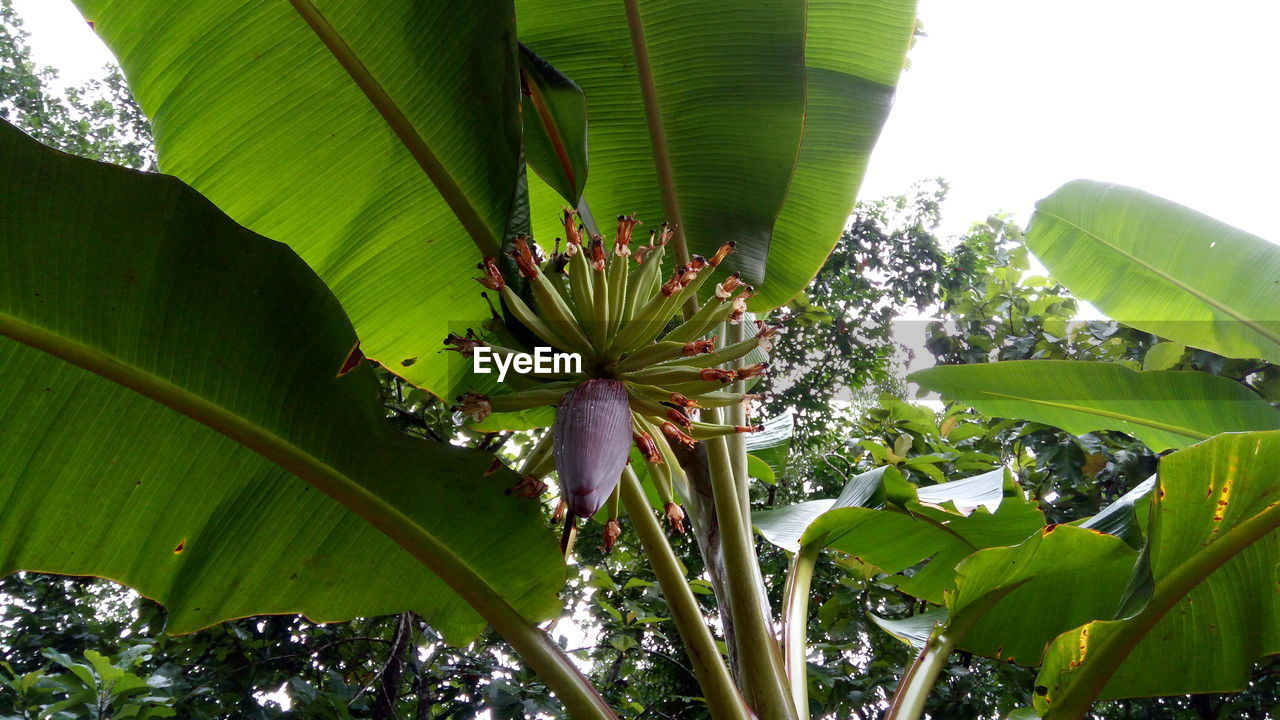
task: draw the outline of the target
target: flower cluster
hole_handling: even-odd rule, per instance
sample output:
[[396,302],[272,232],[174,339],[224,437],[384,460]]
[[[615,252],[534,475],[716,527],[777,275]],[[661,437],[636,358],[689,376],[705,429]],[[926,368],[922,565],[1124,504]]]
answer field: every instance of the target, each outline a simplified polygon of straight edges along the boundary
[[[507,395],[463,395],[456,407],[479,421],[492,412],[510,412],[548,405],[557,407],[554,428],[527,459],[516,491],[531,497],[544,491],[543,477],[556,470],[570,518],[591,517],[613,496],[633,442],[644,459],[673,528],[683,533],[683,514],[674,497],[687,491],[687,481],[672,447],[692,446],[698,441],[759,428],[703,423],[690,416],[695,409],[733,406],[753,396],[727,390],[727,385],[762,374],[768,363],[725,369],[758,348],[766,350],[777,328],[764,325],[753,337],[717,349],[716,328],[742,322],[752,290],[735,272],[722,280],[696,311],[675,322],[685,305],[694,305],[712,273],[735,248],[727,242],[709,259],[696,255],[664,274],[663,263],[672,233],[666,222],[650,233],[648,244],[631,247],[637,218],[619,215],[612,248],[607,250],[602,236],[588,237],[575,212],[565,210],[563,220],[567,243],[545,259],[527,238],[515,238],[511,255],[529,288],[532,305],[505,281],[495,258],[483,259],[481,285],[500,294],[508,312],[543,343],[584,357],[583,372],[577,376],[535,378],[532,386]],[[465,336],[451,334],[444,343],[467,357],[484,344],[496,355],[524,352],[510,335],[495,345],[468,331]],[[604,537],[616,537],[616,519],[611,520]]]

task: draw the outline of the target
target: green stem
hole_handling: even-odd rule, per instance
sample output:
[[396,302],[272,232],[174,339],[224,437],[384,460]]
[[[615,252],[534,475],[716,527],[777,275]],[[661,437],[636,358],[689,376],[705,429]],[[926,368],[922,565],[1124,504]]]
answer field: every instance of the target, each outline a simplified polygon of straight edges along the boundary
[[926,701],[940,671],[945,665],[957,642],[957,636],[949,632],[933,635],[904,674],[900,681],[890,706],[883,720],[915,720],[922,717]]
[[808,715],[806,643],[807,639],[808,598],[816,561],[821,551],[820,546],[803,546],[793,559],[784,591],[782,641],[785,657],[785,666],[794,704],[801,720],[807,720]]
[[660,525],[654,517],[643,489],[633,470],[629,466],[624,469],[621,485],[623,501],[661,588],[713,717],[717,720],[748,720],[750,714],[731,677],[694,595],[689,587],[684,569],[672,549]]
[[[781,653],[772,629],[771,615],[759,570],[749,518],[744,514],[727,441],[722,437],[705,441],[712,484],[714,504],[720,526],[728,592],[732,597],[730,608],[738,651],[739,682],[758,716],[770,720],[798,720],[783,666]],[[715,409],[707,409],[702,412],[709,423],[722,423],[722,413]]]

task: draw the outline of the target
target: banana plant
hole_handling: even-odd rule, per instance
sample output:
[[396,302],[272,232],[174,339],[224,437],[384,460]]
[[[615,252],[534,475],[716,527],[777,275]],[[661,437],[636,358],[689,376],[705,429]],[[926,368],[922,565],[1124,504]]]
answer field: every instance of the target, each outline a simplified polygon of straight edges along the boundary
[[[806,284],[839,236],[916,28],[911,0],[707,4],[620,0],[439,2],[416,0],[198,0],[194,2],[75,0],[116,55],[154,128],[161,175],[139,174],[55,153],[0,125],[0,222],[5,281],[0,287],[0,455],[8,469],[0,486],[1,572],[29,569],[110,577],[166,604],[174,633],[256,613],[301,612],[321,621],[415,609],[453,642],[465,642],[486,624],[499,631],[577,718],[614,718],[613,711],[538,624],[559,615],[566,552],[579,519],[624,503],[644,539],[715,718],[797,718],[758,568],[749,520],[745,397],[773,330],[746,317],[784,303]],[[383,418],[371,362],[383,366],[495,427],[555,425],[517,475],[481,453],[400,436]],[[671,531],[681,530],[686,506],[715,576],[730,651],[723,657],[625,455],[637,440]],[[471,356],[545,346],[586,359],[574,374],[494,384],[441,350],[440,339]],[[549,467],[569,503],[561,549],[533,499]],[[649,243],[629,241],[639,222],[656,231]],[[619,216],[612,239],[597,218]]]
[[[919,718],[929,689],[950,652],[959,649],[1041,667],[1033,693],[1034,703],[1017,717],[1079,718],[1096,700],[1243,689],[1254,660],[1280,651],[1273,629],[1278,611],[1280,490],[1275,471],[1279,415],[1259,377],[1240,383],[1195,372],[1163,369],[1136,370],[1117,364],[1053,361],[1023,361],[931,368],[911,376],[919,384],[993,415],[1026,418],[1076,432],[1110,429],[1129,433],[1155,449],[1179,449],[1161,460],[1158,474],[1076,529],[1049,527],[1017,546],[977,551],[957,565],[942,609],[916,625],[888,622],[885,627],[920,648],[916,662],[904,675],[887,717]],[[1071,291],[1123,322],[1167,338],[1161,345],[1192,346],[1243,359],[1274,361],[1278,338],[1280,247],[1191,210],[1130,188],[1076,180],[1040,202],[1026,244]],[[1056,543],[1071,542],[1073,548],[1048,551],[1051,531]],[[1177,365],[1167,359],[1144,364],[1155,369]]]
[[[321,621],[415,609],[455,643],[491,625],[579,718],[616,715],[539,623],[555,618],[575,534],[585,518],[600,518],[607,545],[625,511],[658,578],[713,718],[807,718],[804,652],[807,578],[825,547],[858,554],[939,609],[908,633],[925,647],[893,703],[894,718],[916,715],[939,664],[955,647],[1043,663],[1034,712],[1078,718],[1095,698],[1233,687],[1252,658],[1278,650],[1272,636],[1245,637],[1236,607],[1195,595],[1245,590],[1274,615],[1275,482],[1275,409],[1245,389],[1178,373],[1025,365],[1003,377],[962,378],[946,367],[920,380],[982,408],[1073,428],[1113,427],[1171,449],[1149,501],[1128,500],[1087,528],[1052,527],[1003,472],[917,488],[890,469],[856,479],[840,498],[753,519],[765,537],[796,552],[779,628],[755,554],[746,438],[760,428],[746,407],[776,330],[750,318],[788,301],[818,269],[842,228],[916,26],[911,0],[754,3],[635,0],[506,1],[336,0],[75,0],[118,57],[155,129],[162,175],[140,174],[58,154],[0,125],[0,369],[0,494],[1,572],[29,569],[112,577],[165,604],[175,633],[257,613],[302,612]],[[1028,243],[1085,300],[1180,344],[1275,360],[1274,286],[1204,281],[1191,270],[1222,259],[1245,275],[1276,276],[1274,249],[1131,191],[1072,185],[1043,204]],[[371,362],[445,398],[482,429],[548,427],[516,472],[480,452],[405,438],[385,422]],[[1222,629],[1221,673],[1151,686],[1126,675],[1130,657],[1176,657],[1203,623]],[[694,532],[719,606],[722,652],[666,533]],[[1016,614],[1070,573],[1095,573],[1097,595],[1045,600],[1058,611],[1038,620]],[[579,358],[576,367],[519,370],[520,356],[541,347]],[[565,509],[559,545],[536,500],[555,482]],[[518,368],[506,383],[471,374],[482,357]],[[1130,274],[1102,276],[1091,253],[1132,265]],[[1132,239],[1152,227],[1168,234],[1178,251]],[[1098,562],[1053,563],[1074,552]]]

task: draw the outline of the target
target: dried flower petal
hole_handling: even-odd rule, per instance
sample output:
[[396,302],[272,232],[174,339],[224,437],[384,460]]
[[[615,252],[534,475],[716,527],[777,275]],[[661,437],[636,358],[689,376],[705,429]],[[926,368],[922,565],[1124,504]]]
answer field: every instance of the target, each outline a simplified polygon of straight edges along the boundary
[[699,373],[699,378],[704,381],[718,381],[725,384],[733,382],[737,379],[738,375],[734,371],[715,368],[702,369]]
[[547,490],[547,484],[535,475],[524,475],[519,482],[506,490],[506,494],[515,494],[521,497],[529,499],[535,499]]
[[685,514],[680,506],[674,503],[666,503],[664,507],[665,515],[672,529],[675,533],[683,535],[685,532],[684,522]]
[[590,250],[590,256],[593,269],[597,271],[602,271],[606,268],[607,259],[604,250],[602,237],[597,236],[592,239]]
[[474,422],[479,422],[485,419],[492,411],[488,396],[469,392],[458,397],[458,403],[450,409],[458,411],[470,416]]
[[735,272],[716,286],[715,295],[719,300],[724,301],[728,300],[741,284],[741,274]]
[[621,534],[621,530],[620,525],[617,519],[610,519],[606,524],[603,533],[603,546],[602,550],[607,553],[612,550]]
[[732,241],[728,241],[720,247],[710,260],[710,264],[714,267],[719,266],[723,261],[736,247],[736,242]]
[[634,439],[637,447],[646,461],[652,464],[659,464],[663,463],[663,458],[652,436],[647,433],[634,433]]
[[538,272],[537,265],[533,252],[529,246],[527,237],[521,236],[513,239],[514,250],[511,253],[512,257],[516,260],[519,270],[526,279],[532,279],[536,277]]
[[696,340],[685,344],[682,350],[682,356],[689,357],[713,352],[715,348],[715,343],[719,336],[710,339],[702,340]]
[[469,358],[473,356],[476,348],[486,345],[475,335],[473,330],[468,329],[465,337],[454,333],[450,333],[443,342],[447,346],[446,350],[458,352],[461,356]]
[[569,245],[566,252],[570,255],[575,253],[578,246],[583,245],[583,239],[576,221],[576,211],[564,207],[562,220],[565,231],[566,238]]
[[660,427],[664,434],[673,441],[683,444],[691,448],[695,445],[696,441],[690,436],[686,434],[670,422],[662,422]]

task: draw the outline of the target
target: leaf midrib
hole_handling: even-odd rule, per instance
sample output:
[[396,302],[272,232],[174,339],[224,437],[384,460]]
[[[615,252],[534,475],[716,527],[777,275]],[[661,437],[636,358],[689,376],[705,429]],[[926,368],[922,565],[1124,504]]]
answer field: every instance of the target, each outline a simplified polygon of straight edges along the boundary
[[336,468],[256,422],[175,384],[144,369],[84,343],[38,326],[6,313],[0,313],[0,335],[54,356],[145,396],[229,438],[312,485],[356,514],[393,540],[475,606],[482,598],[486,607],[500,605],[511,608],[445,544],[422,526]]
[[426,174],[481,252],[491,256],[500,252],[500,243],[477,209],[436,155],[411,121],[339,32],[329,22],[311,0],[289,0],[290,3],[387,123],[389,127]]
[[1196,440],[1208,439],[1211,435],[1176,425],[1138,418],[1121,413],[1068,403],[1045,400],[987,390],[977,390],[977,395],[1028,403],[1073,411],[1123,421],[1137,425],[1170,432]]
[[1242,312],[1206,294],[1171,274],[1158,268],[1145,260],[1109,241],[1092,231],[1050,210],[1040,209],[1037,211],[1073,228],[1145,269],[1210,306],[1237,320],[1280,347],[1280,334],[1275,333],[1248,317]]
[[1073,717],[1073,710],[1078,704],[1086,711],[1131,653],[1180,600],[1211,577],[1221,567],[1260,540],[1280,528],[1280,503],[1273,503],[1225,533],[1206,547],[1180,563],[1157,584],[1145,609],[1131,618],[1109,621],[1131,623],[1105,638],[1099,647],[1090,648],[1094,654],[1106,658],[1106,662],[1083,665],[1085,669],[1070,682],[1060,703],[1050,708],[1046,718]]

